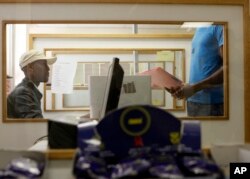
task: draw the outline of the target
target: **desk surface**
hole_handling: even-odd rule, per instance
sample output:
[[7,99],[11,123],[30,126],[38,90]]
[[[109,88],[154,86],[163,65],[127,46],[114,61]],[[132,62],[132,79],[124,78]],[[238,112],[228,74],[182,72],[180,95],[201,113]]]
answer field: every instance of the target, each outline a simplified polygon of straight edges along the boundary
[[49,160],[47,163],[45,171],[43,175],[42,179],[53,179],[57,178],[64,179],[75,179],[75,178],[72,172],[73,163],[73,159],[69,160]]

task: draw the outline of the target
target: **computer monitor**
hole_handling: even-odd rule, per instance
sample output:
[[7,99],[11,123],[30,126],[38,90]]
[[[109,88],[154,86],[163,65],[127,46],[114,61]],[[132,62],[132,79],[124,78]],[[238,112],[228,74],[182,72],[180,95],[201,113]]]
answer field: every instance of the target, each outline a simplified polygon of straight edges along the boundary
[[151,95],[151,76],[141,76],[137,75],[139,76],[124,76],[122,88],[119,102],[118,104],[118,108],[119,108],[131,105],[151,105],[152,98]]
[[108,73],[107,80],[106,84],[104,97],[102,105],[102,111],[101,109],[100,119],[104,117],[107,113],[117,108],[118,106],[120,96],[122,85],[124,74],[124,72],[120,64],[119,63],[119,58],[114,58],[111,65],[110,65]]
[[[119,101],[118,106],[118,108],[131,105],[143,105],[141,104],[147,105],[145,104],[150,105],[151,103],[151,77],[149,76],[143,76],[137,75],[139,76],[124,76],[122,84],[121,92]],[[93,118],[100,118],[100,112],[102,109],[102,101],[104,97],[105,86],[107,78],[106,76],[90,76],[89,79],[89,85],[90,107],[90,116]]]

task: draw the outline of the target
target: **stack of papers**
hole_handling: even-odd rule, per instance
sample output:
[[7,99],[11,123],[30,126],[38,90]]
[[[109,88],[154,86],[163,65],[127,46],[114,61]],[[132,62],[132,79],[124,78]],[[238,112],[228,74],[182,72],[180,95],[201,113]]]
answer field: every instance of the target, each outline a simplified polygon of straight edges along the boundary
[[183,85],[183,82],[179,79],[174,76],[166,71],[160,67],[157,67],[140,73],[137,75],[150,75],[151,77],[151,87],[154,88],[166,89],[175,88]]

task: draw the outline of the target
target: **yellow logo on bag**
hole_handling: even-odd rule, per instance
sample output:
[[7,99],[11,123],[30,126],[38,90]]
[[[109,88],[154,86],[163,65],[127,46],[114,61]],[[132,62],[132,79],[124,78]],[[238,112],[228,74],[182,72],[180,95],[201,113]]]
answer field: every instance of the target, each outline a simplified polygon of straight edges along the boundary
[[131,118],[128,120],[128,124],[131,125],[141,125],[143,122],[143,118]]
[[178,144],[180,141],[180,133],[178,132],[171,132],[170,135],[170,140],[172,144]]

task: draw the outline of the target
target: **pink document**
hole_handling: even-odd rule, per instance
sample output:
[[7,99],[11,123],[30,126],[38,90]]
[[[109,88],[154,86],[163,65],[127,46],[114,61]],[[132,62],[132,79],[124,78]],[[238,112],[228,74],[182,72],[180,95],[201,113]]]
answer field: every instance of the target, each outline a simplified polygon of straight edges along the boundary
[[159,88],[166,89],[164,88],[170,89],[171,87],[175,88],[179,86],[182,86],[183,82],[163,69],[161,67],[157,67],[140,73],[137,75],[150,75],[151,77],[151,87],[154,88]]

